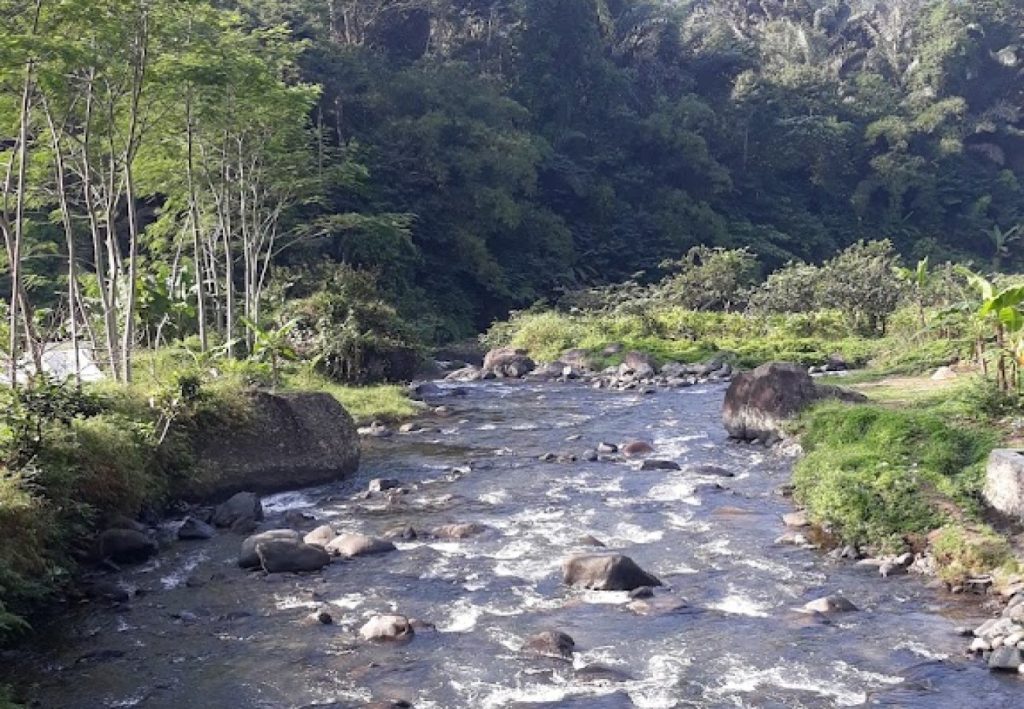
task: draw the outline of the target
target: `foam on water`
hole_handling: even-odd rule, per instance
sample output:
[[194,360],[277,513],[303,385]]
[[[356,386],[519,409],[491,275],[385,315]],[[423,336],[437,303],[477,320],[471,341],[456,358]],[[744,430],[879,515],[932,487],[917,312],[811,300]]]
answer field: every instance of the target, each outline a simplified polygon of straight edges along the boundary
[[694,494],[695,487],[693,483],[678,476],[672,476],[651,487],[647,494],[648,498],[661,501],[674,501],[696,506],[701,506],[701,499]]
[[708,689],[707,695],[720,698],[736,694],[751,694],[768,685],[784,689],[810,692],[829,698],[838,706],[857,706],[866,702],[867,695],[863,688],[869,684],[894,684],[900,682],[901,678],[860,671],[843,662],[835,662],[818,670],[824,675],[818,678],[811,669],[796,662],[788,662],[784,665],[758,669],[746,666],[736,657],[730,656],[724,659],[731,665],[721,676],[719,685]]
[[765,604],[757,601],[744,594],[735,591],[734,587],[729,585],[730,594],[716,602],[709,604],[709,608],[728,614],[752,617],[768,617],[769,613],[767,611],[769,607]]
[[273,514],[282,513],[290,510],[307,509],[316,506],[316,501],[311,497],[305,493],[300,491],[293,491],[280,493],[261,498],[261,503],[265,513]]
[[654,529],[648,530],[635,524],[625,522],[621,522],[615,526],[612,541],[612,546],[623,546],[652,543],[661,540],[664,536],[664,530],[658,529]]
[[186,557],[180,566],[161,577],[161,583],[164,589],[170,590],[178,587],[182,585],[199,564],[208,559],[208,554],[204,551],[200,551]]

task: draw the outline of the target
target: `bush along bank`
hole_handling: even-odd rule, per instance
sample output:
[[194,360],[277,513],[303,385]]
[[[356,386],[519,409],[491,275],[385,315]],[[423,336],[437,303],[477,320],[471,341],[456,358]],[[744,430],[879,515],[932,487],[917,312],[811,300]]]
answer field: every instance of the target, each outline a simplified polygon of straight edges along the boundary
[[[174,501],[215,502],[241,490],[267,492],[329,482],[356,469],[359,458],[359,443],[353,420],[334,396],[324,392],[272,394],[229,386],[203,386],[193,376],[183,375],[169,389],[143,394],[140,389],[96,387],[84,390],[42,382],[15,391],[0,389],[0,636],[0,643],[12,640],[28,629],[27,619],[64,595],[88,591],[75,582],[80,571],[93,565],[141,561],[158,550],[153,529]],[[212,509],[199,507],[194,521],[199,528],[211,521]]]
[[1000,617],[964,634],[975,636],[970,650],[981,653],[991,669],[1017,671],[1024,663],[1024,574],[1007,535],[1010,526],[992,524],[994,516],[985,501],[986,461],[1020,412],[1015,402],[998,394],[991,382],[977,379],[958,383],[937,393],[918,393],[898,405],[882,402],[856,404],[821,403],[805,412],[796,424],[804,454],[795,465],[792,494],[804,510],[786,519],[791,526],[808,526],[809,530],[792,529],[779,540],[804,545],[810,538],[820,545],[834,547],[833,554],[877,570],[882,577],[915,572],[933,575],[950,591],[997,595],[1008,602]]

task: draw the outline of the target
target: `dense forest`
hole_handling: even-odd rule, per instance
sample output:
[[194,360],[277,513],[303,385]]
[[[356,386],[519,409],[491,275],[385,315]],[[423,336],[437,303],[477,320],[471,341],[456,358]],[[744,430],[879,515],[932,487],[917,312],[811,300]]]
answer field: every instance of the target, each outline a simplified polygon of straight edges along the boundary
[[232,349],[266,343],[268,316],[342,339],[345,331],[392,342],[439,342],[473,334],[512,309],[571,290],[648,274],[697,245],[749,249],[769,268],[795,260],[818,263],[860,240],[889,239],[906,258],[970,262],[992,272],[1021,266],[1024,195],[1024,7],[1015,0],[850,0],[241,0],[3,0],[0,45],[0,224],[6,243],[3,285],[10,298],[5,344],[17,356],[45,339],[88,340],[119,378],[130,379],[133,350],[188,337]]

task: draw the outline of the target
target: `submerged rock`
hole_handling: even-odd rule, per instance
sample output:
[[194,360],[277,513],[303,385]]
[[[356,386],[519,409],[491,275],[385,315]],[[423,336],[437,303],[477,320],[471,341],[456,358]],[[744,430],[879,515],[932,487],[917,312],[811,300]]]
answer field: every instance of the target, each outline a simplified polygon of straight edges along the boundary
[[575,648],[575,642],[572,637],[562,631],[547,630],[530,636],[525,639],[522,649],[525,652],[537,655],[567,660],[571,658]]
[[593,554],[574,556],[565,560],[562,565],[563,584],[595,590],[620,591],[630,591],[643,586],[653,587],[663,585],[660,580],[642,569],[629,557],[619,554]]
[[635,440],[627,443],[621,447],[621,452],[628,458],[638,458],[645,457],[654,453],[654,449],[653,445],[645,441]]
[[400,615],[379,615],[372,618],[360,628],[359,633],[364,640],[371,641],[391,641],[409,639],[414,635],[414,627],[407,617]]
[[828,596],[813,600],[805,604],[802,609],[807,612],[813,612],[827,614],[858,611],[859,610],[854,604],[844,597],[837,594],[833,594]]
[[475,523],[459,523],[439,526],[431,530],[431,535],[437,538],[444,539],[462,539],[481,534],[487,531],[489,528],[483,524]]
[[640,471],[678,471],[682,469],[679,464],[669,460],[647,459],[641,464]]
[[351,558],[361,556],[373,555],[395,551],[396,547],[392,542],[360,534],[354,534],[348,533],[339,536],[326,545],[325,549],[329,554]]
[[137,531],[128,529],[108,529],[99,535],[97,542],[98,555],[101,560],[108,560],[118,564],[131,564],[144,562],[156,554],[158,550],[156,542],[147,535]]
[[273,540],[256,543],[256,551],[263,569],[268,573],[303,572],[317,571],[331,563],[330,557],[324,549],[295,540]]
[[177,532],[178,539],[183,540],[207,540],[212,538],[216,533],[215,529],[210,525],[193,517],[189,516],[184,519]]

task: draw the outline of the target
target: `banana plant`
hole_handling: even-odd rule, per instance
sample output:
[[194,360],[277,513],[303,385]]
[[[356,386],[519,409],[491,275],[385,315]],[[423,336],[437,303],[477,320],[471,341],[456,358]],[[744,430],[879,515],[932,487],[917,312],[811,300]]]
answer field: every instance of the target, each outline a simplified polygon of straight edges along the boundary
[[965,269],[965,274],[970,284],[981,294],[982,302],[976,314],[977,319],[994,327],[996,343],[997,367],[997,381],[1000,388],[1006,393],[1015,388],[1019,390],[1021,369],[1024,365],[1024,286],[1010,286],[998,291],[990,281]]
[[925,308],[925,293],[930,281],[929,260],[927,256],[918,262],[914,269],[903,267],[895,267],[895,274],[901,282],[909,286],[918,312],[919,324],[923,332],[927,327]]
[[263,328],[248,318],[242,317],[241,320],[245,327],[249,329],[253,336],[253,343],[251,356],[258,361],[269,361],[271,368],[271,386],[276,389],[280,383],[280,361],[293,361],[297,359],[297,354],[291,345],[290,338],[291,333],[299,323],[299,319],[293,319],[276,328]]

